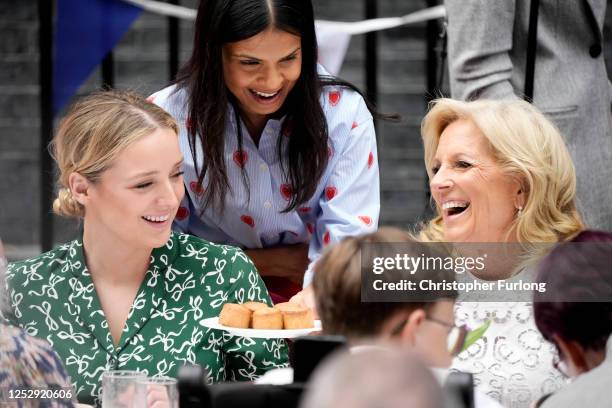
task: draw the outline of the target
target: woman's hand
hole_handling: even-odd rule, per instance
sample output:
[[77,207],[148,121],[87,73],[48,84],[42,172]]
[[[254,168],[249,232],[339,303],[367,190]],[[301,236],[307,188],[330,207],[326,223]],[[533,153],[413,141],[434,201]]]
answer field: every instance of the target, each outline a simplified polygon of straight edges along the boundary
[[286,278],[300,286],[303,284],[303,277],[309,263],[308,254],[308,244],[296,244],[294,245],[285,245],[274,247],[258,249],[248,249],[244,251],[252,260],[261,276],[266,277],[281,277]]
[[290,299],[290,302],[296,303],[308,308],[312,310],[315,319],[319,318],[316,308],[316,304],[315,297],[312,285],[308,286],[299,292]]
[[166,387],[159,385],[147,385],[146,398],[147,407],[154,408],[172,408],[173,404],[170,400]]

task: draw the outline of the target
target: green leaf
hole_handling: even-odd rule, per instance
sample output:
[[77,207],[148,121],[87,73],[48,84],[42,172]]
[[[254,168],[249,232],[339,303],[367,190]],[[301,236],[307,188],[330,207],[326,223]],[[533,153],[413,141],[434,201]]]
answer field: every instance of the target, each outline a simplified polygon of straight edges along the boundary
[[483,336],[491,324],[491,320],[487,320],[484,324],[473,330],[471,330],[467,333],[465,341],[463,347],[461,351],[463,351],[470,347],[473,344]]

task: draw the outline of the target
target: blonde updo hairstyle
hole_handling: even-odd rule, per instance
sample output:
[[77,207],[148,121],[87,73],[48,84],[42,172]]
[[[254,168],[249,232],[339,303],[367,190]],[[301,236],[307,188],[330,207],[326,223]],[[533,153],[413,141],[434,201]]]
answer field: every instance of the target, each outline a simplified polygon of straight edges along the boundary
[[[575,204],[576,186],[575,167],[559,131],[547,118],[532,105],[522,100],[510,101],[482,100],[466,102],[443,98],[432,102],[431,108],[423,120],[421,130],[424,146],[424,158],[429,178],[433,177],[432,166],[442,131],[455,120],[470,120],[483,134],[495,159],[505,174],[518,180],[525,195],[525,202],[521,214],[516,217],[508,233],[515,229],[520,243],[555,242],[567,240],[584,228],[584,226]],[[429,241],[444,241],[443,223],[439,207],[436,216],[420,231],[420,238]]]
[[73,196],[69,187],[69,177],[75,171],[94,184],[104,171],[110,167],[117,156],[126,148],[141,138],[159,129],[170,129],[178,134],[178,124],[166,111],[156,105],[145,100],[142,96],[130,91],[101,91],[83,98],[73,105],[62,121],[50,147],[51,153],[57,163],[59,175],[59,188],[58,195],[53,204],[53,211],[61,216],[83,218],[85,209]]

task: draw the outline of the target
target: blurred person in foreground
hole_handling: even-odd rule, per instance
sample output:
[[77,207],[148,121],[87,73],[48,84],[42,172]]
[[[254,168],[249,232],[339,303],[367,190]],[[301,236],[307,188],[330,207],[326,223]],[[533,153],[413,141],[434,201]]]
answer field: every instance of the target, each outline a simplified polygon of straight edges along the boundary
[[572,379],[571,383],[556,392],[540,406],[544,408],[565,408],[581,406],[596,408],[611,406],[608,392],[612,386],[612,233],[599,231],[588,230],[581,233],[571,241],[558,246],[540,263],[538,281],[547,283],[547,291],[543,293],[536,292],[534,296],[534,310],[536,324],[543,336],[556,347],[558,354],[555,364],[562,374]]
[[[533,281],[533,266],[551,243],[567,241],[584,228],[575,203],[576,181],[575,172],[570,155],[557,128],[533,106],[523,101],[503,101],[483,100],[465,102],[448,99],[435,100],[423,121],[421,130],[424,146],[424,158],[435,208],[435,217],[424,226],[418,237],[424,241],[456,243],[456,247],[467,247],[466,243],[484,243],[483,248],[492,248],[488,243],[499,243],[501,248],[525,247],[527,259],[517,259],[517,268],[487,270],[488,275],[473,275],[475,279],[518,283]],[[514,292],[506,291],[507,302],[476,301],[456,303],[455,316],[458,323],[476,327],[491,319],[491,324],[484,337],[454,359],[453,368],[473,373],[478,389],[503,402],[515,399],[517,386],[521,388],[520,401],[512,402],[520,407],[528,407],[531,401],[562,386],[562,379],[551,364],[554,349],[539,335],[534,323],[532,305],[529,301],[517,302]]]
[[[407,349],[420,357],[432,370],[441,383],[445,380],[454,354],[462,349],[467,333],[467,328],[455,325],[453,310],[457,291],[433,291],[415,290],[409,296],[413,301],[392,300],[393,294],[385,294],[389,301],[362,301],[362,254],[368,258],[385,257],[401,252],[414,257],[421,257],[424,253],[433,256],[448,255],[440,244],[419,244],[411,234],[395,228],[384,227],[375,232],[358,237],[349,237],[325,251],[315,266],[313,287],[324,334],[345,336],[354,352],[374,348],[392,347]],[[433,271],[418,270],[413,274],[388,269],[381,276],[388,282],[408,279],[417,282],[425,277],[435,282],[455,281],[453,270],[440,269]],[[498,403],[483,394],[475,393],[476,408],[499,407]],[[275,370],[264,374],[262,380],[279,378]],[[281,369],[286,373],[291,369]]]
[[[0,406],[6,403],[22,407],[73,407],[76,400],[76,395],[60,359],[47,342],[30,336],[22,329],[2,323],[0,323],[0,390]],[[30,391],[36,391],[48,393],[49,399],[33,398],[25,399]],[[53,398],[53,391],[57,393]]]
[[[15,404],[22,403],[26,407],[73,407],[73,401],[76,401],[76,396],[69,379],[58,356],[45,341],[31,337],[24,330],[7,325],[0,318],[0,406],[10,401]],[[9,397],[15,397],[17,390],[56,390],[63,394],[63,398],[53,398],[45,401],[20,399],[9,399]],[[4,276],[5,270],[7,264],[2,244],[0,240],[0,282]],[[4,292],[0,286],[0,312],[8,306],[8,301]],[[9,390],[12,390],[13,395],[9,395]]]
[[210,382],[233,380],[253,380],[267,370],[286,363],[286,343],[277,339],[246,339],[200,326],[201,319],[218,315],[224,303],[254,300],[271,304],[271,299],[253,264],[243,251],[234,247],[214,244],[193,236],[171,232],[171,224],[184,194],[182,171],[183,156],[179,148],[176,121],[161,108],[130,92],[109,91],[94,94],[77,102],[64,118],[52,143],[53,153],[58,166],[60,189],[53,208],[57,213],[82,220],[83,232],[78,238],[40,256],[9,264],[6,279],[6,289],[10,298],[8,319],[28,332],[51,343],[61,358],[77,389],[79,401],[90,403],[99,394],[101,374],[106,370],[139,370],[150,376],[176,376],[180,366],[187,363],[199,364],[208,371]]
[[[451,354],[461,349],[465,336],[465,328],[455,326],[453,310],[457,291],[429,292],[415,290],[412,294],[413,301],[396,301],[393,293],[385,294],[384,301],[370,302],[362,301],[362,258],[374,259],[401,252],[409,256],[418,257],[423,253],[434,254],[436,249],[430,244],[420,244],[407,232],[391,227],[384,227],[373,233],[355,237],[349,237],[327,250],[316,264],[313,284],[318,313],[321,319],[322,329],[325,334],[345,336],[353,346],[368,345],[381,340],[410,348],[422,357],[424,362],[432,367],[447,368],[452,360]],[[433,271],[417,270],[412,276],[409,272],[385,269],[380,276],[387,281],[406,279],[418,281],[426,276],[433,281],[454,281],[454,274],[452,270],[440,269]],[[449,345],[449,340],[458,342]]]
[[414,353],[394,349],[371,349],[358,353],[340,353],[325,361],[314,373],[308,390],[299,407],[303,408],[441,408],[446,406],[442,389],[432,374]]
[[[560,130],[576,167],[578,207],[588,227],[612,230],[612,207],[608,204],[612,199],[612,168],[609,164],[612,160],[612,128],[610,120],[612,96],[612,88],[607,74],[603,40],[603,33],[607,1],[603,0],[538,0],[539,8],[535,41],[535,68],[533,72],[533,102]],[[534,0],[445,0],[448,23],[448,48],[451,97],[463,100],[488,99],[518,100],[523,97],[528,69],[527,58],[529,26]]]

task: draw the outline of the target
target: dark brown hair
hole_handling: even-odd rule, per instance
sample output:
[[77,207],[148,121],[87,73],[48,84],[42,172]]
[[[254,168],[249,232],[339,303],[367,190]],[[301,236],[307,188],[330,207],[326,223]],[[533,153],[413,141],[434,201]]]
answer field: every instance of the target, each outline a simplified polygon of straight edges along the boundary
[[605,349],[606,342],[612,333],[612,233],[601,231],[586,230],[579,234],[572,240],[558,245],[542,261],[539,267],[538,282],[546,282],[546,292],[534,292],[534,312],[536,324],[543,337],[552,342],[554,334],[567,341],[577,341],[583,348],[598,351]]

